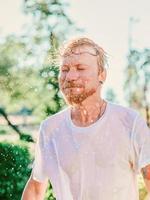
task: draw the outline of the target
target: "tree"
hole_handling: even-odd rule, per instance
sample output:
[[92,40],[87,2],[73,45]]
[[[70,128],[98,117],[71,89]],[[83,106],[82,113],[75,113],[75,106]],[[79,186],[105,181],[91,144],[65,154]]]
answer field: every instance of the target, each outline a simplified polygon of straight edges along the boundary
[[109,101],[117,103],[116,96],[116,95],[112,88],[108,88],[106,92],[106,99]]
[[[69,5],[69,4],[61,0],[40,0],[36,1],[32,0],[24,0],[24,10],[25,14],[29,15],[32,17],[32,21],[28,28],[27,29],[28,36],[29,41],[27,43],[29,44],[30,52],[35,56],[37,61],[36,64],[43,64],[43,62],[48,53],[49,49],[53,48],[53,50],[58,48],[58,47],[67,36],[73,32],[79,30],[79,31],[82,29],[77,29],[67,13],[67,9]],[[54,41],[55,38],[55,43]]]
[[126,69],[125,68],[126,79],[124,87],[127,100],[131,106],[132,106],[138,109],[142,112],[144,110],[146,115],[147,123],[150,127],[150,100],[148,94],[150,90],[150,49],[145,49],[141,51],[134,49],[132,50],[130,50],[128,57],[128,65]]
[[58,85],[58,79],[59,67],[57,63],[57,59],[58,49],[60,45],[67,35],[72,32],[82,30],[76,28],[73,22],[67,14],[66,8],[70,5],[60,0],[41,0],[37,1],[31,0],[25,0],[24,3],[24,10],[26,14],[32,15],[32,30],[28,33],[30,42],[28,43],[32,44],[30,51],[31,51],[37,62],[34,64],[39,67],[40,71],[40,75],[43,80],[43,91],[46,90],[51,95],[51,99],[47,98],[44,102],[46,115],[54,114],[54,113],[59,111],[65,104],[65,103],[61,96]]

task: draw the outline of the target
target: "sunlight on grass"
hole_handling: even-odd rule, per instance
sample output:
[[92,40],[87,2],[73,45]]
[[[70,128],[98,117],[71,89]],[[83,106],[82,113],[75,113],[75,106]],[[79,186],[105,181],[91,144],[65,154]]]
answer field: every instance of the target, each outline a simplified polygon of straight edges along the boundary
[[138,184],[139,190],[140,200],[146,200],[147,192],[145,187],[144,182],[142,175],[139,175],[138,178]]

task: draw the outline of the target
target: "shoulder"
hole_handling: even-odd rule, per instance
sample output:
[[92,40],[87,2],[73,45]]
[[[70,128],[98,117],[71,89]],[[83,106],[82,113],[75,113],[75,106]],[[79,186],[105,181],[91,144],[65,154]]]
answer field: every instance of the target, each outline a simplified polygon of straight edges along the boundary
[[69,107],[67,107],[63,109],[56,113],[45,118],[41,123],[40,127],[43,131],[44,129],[44,132],[50,132],[52,131],[60,125],[66,117],[67,114],[69,110]]
[[138,111],[137,111],[134,109],[133,108],[122,105],[115,103],[109,102],[109,104],[111,108],[114,113],[119,114],[126,115],[124,114],[135,117],[139,114]]
[[126,107],[126,106],[110,102],[109,103],[110,108],[111,112],[111,115],[113,118],[114,119],[117,121],[119,120],[121,122],[125,125],[126,125],[131,128],[139,115],[138,111],[137,111],[134,109],[130,107]]

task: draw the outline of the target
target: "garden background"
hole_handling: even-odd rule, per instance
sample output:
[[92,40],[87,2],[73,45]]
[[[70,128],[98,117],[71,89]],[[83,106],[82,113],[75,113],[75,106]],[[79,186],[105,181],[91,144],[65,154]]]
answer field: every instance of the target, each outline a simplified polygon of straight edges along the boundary
[[[150,127],[150,95],[148,95],[150,84],[150,40],[149,42],[150,28],[148,25],[150,18],[149,10],[150,4],[147,0],[141,2],[133,0],[132,2],[115,0],[115,2],[93,0],[88,2],[84,0],[80,1],[70,0],[24,0],[4,1],[0,1],[0,200],[19,200],[26,182],[30,175],[34,156],[35,143],[38,133],[40,122],[48,116],[54,114],[67,106],[64,101],[58,86],[59,61],[57,61],[58,49],[66,40],[76,36],[87,36],[99,43],[105,49],[108,54],[108,78],[104,86],[103,93],[103,97],[110,101],[134,108],[140,112],[147,122]],[[146,199],[146,192],[142,177],[140,175],[138,179],[140,195],[140,200]],[[50,183],[45,196],[45,200],[55,199]]]

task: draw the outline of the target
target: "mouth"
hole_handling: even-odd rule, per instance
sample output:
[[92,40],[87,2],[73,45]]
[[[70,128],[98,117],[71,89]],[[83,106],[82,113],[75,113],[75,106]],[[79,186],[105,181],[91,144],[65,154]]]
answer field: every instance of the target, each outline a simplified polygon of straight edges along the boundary
[[80,87],[67,87],[63,89],[67,91],[68,90],[74,92],[81,92],[82,88]]
[[76,88],[82,88],[77,86],[75,87],[65,87],[65,89],[69,89]]
[[65,87],[68,88],[79,88],[77,87]]

